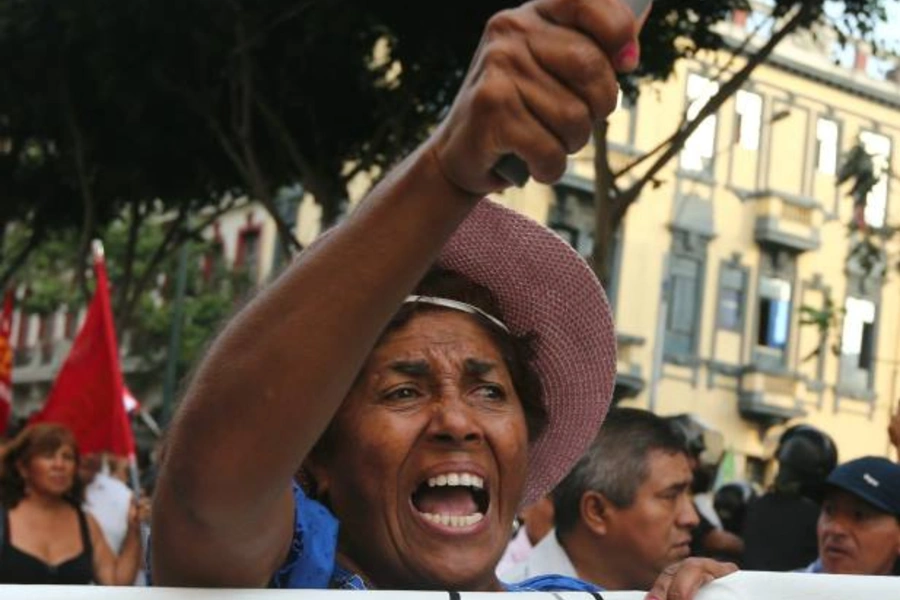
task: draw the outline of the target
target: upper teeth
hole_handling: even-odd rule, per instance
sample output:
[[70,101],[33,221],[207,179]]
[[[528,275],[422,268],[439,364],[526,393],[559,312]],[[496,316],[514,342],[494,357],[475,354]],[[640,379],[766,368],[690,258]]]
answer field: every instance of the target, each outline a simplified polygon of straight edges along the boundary
[[429,478],[427,482],[429,487],[458,486],[472,487],[478,489],[483,489],[484,483],[482,478],[476,475],[468,473],[448,473],[439,475],[435,477]]

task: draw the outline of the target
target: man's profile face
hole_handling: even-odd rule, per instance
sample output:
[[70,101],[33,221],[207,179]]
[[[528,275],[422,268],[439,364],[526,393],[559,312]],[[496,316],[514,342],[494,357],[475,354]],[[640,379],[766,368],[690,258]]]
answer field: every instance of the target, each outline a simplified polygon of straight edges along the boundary
[[900,553],[900,523],[895,516],[881,511],[859,497],[844,490],[832,489],[826,495],[818,522],[818,538],[819,554],[824,571],[831,574],[885,575],[890,573]]
[[632,504],[625,508],[610,507],[607,536],[611,547],[615,548],[619,557],[618,563],[627,571],[630,589],[649,589],[660,572],[669,565],[687,557],[690,551],[691,529],[699,523],[690,495],[691,471],[687,455],[653,450],[647,455],[647,477],[639,487]]

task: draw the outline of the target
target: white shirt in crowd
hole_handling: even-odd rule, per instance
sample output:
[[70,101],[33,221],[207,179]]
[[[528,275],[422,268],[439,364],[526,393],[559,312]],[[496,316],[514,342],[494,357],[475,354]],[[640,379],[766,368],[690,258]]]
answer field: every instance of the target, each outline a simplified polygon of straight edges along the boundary
[[560,575],[578,578],[576,571],[565,551],[558,542],[555,529],[553,529],[532,549],[526,561],[514,565],[508,570],[498,575],[501,581],[508,583],[514,583],[542,575]]
[[[108,470],[105,468],[96,475],[91,483],[85,488],[85,500],[82,508],[94,517],[98,523],[111,550],[118,555],[124,542],[128,528],[128,517],[133,495],[132,491],[125,483],[109,474]],[[139,571],[134,585],[145,585],[145,579],[143,571]]]

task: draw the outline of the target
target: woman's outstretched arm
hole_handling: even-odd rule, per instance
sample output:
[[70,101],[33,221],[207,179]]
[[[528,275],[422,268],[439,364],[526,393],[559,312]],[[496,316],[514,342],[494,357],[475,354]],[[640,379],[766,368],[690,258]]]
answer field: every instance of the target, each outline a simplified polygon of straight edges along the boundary
[[636,60],[636,45],[636,19],[620,0],[539,0],[495,16],[488,25],[469,72],[448,117],[431,138],[378,185],[344,224],[311,248],[230,322],[210,349],[189,386],[173,426],[154,501],[152,551],[154,582],[163,585],[257,586],[266,584],[285,557],[292,537],[293,505],[289,484],[291,477],[331,420],[389,318],[435,260],[444,244],[482,196],[505,186],[491,168],[505,153],[521,156],[537,180],[550,183],[563,174],[568,154],[587,143],[593,120],[605,117],[616,105],[615,67],[632,68]]

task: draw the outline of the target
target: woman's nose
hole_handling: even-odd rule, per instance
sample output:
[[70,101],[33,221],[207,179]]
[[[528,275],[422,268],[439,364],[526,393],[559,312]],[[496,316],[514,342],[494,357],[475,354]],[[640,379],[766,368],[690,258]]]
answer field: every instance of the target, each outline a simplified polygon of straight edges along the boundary
[[477,417],[473,409],[464,399],[458,391],[454,390],[444,394],[435,404],[430,426],[432,437],[438,440],[457,443],[480,441],[483,436]]

